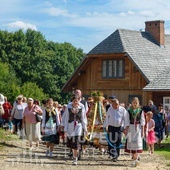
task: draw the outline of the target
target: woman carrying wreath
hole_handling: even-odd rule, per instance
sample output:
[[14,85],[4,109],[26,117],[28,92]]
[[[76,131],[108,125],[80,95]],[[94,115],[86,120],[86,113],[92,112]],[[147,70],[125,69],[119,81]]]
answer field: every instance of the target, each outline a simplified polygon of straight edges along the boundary
[[139,163],[139,154],[142,152],[143,148],[143,144],[144,130],[145,120],[144,113],[141,108],[140,105],[139,100],[136,96],[132,101],[132,105],[129,110],[128,108],[128,113],[126,114],[125,123],[125,129],[126,127],[125,133],[127,136],[127,144],[125,149],[125,153],[126,152],[132,153],[132,158],[134,161],[132,164],[132,165],[137,166]]
[[42,115],[42,111],[40,107],[37,104],[36,106],[33,102],[35,101],[31,98],[28,98],[28,100],[27,104],[28,104],[24,111],[23,116],[22,124],[22,128],[25,128],[25,131],[27,140],[29,140],[30,146],[30,150],[34,149],[33,148],[33,142],[37,143],[36,144],[36,147],[40,146],[39,145],[39,141],[41,136],[40,131],[40,122],[38,122],[36,121],[36,117],[35,115],[37,114]]

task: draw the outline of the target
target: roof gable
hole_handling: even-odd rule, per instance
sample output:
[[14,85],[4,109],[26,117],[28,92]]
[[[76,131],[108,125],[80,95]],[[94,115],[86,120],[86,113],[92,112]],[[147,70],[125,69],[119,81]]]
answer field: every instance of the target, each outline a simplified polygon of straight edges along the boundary
[[124,49],[120,35],[120,31],[118,30],[117,30],[108,37],[100,43],[89,52],[88,55],[93,54],[107,54],[116,53],[120,53],[124,51]]
[[144,77],[149,84],[144,88],[144,90],[148,90],[159,89],[165,90],[169,89],[170,91],[170,73],[168,72],[170,63],[170,35],[165,35],[165,46],[163,47],[159,46],[155,40],[150,33],[141,31],[137,31],[124,29],[117,29],[117,30],[96,46],[88,53],[85,59],[79,66],[65,85],[62,89],[64,88],[70,83],[73,78],[76,79],[76,76],[81,69],[83,68],[85,62],[87,64],[90,59],[89,55],[106,54],[123,53],[127,55],[127,56],[137,68],[139,71]]
[[160,47],[151,35],[150,33],[146,32],[130,30],[122,29],[118,29],[112,34],[104,40],[91,50],[88,54],[101,54],[116,53],[120,52],[124,53],[126,52],[129,58],[147,80],[149,82],[153,81],[155,77],[167,67],[169,66],[170,60],[170,36],[166,34],[165,39],[166,43],[165,47]]

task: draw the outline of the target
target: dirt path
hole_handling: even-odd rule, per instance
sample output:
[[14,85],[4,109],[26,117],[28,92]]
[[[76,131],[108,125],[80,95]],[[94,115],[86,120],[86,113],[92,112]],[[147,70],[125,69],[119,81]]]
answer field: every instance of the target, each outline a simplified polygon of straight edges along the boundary
[[146,151],[141,154],[141,159],[139,167],[132,167],[131,164],[132,163],[130,155],[126,154],[121,149],[121,155],[117,162],[113,162],[109,159],[107,155],[100,153],[98,149],[88,148],[86,153],[82,157],[77,166],[72,165],[72,160],[67,156],[69,151],[64,145],[60,145],[55,147],[54,154],[54,158],[49,158],[45,156],[45,145],[41,144],[39,148],[29,151],[28,146],[28,142],[24,140],[22,141],[15,141],[3,143],[4,146],[2,150],[0,150],[0,170],[8,170],[6,169],[15,170],[28,170],[26,169],[33,170],[49,170],[53,169],[64,170],[76,170],[74,169],[83,170],[110,170],[114,169],[119,170],[129,170],[133,169],[142,170],[170,170],[170,167],[166,167],[167,161],[163,158],[156,155],[148,156]]

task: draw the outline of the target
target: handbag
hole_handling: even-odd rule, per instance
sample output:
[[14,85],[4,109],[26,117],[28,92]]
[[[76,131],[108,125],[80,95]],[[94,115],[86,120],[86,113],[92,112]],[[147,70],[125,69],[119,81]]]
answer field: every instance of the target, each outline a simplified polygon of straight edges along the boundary
[[[36,122],[41,122],[42,121],[42,117],[36,112],[35,116],[36,120]],[[35,110],[36,106],[36,104],[34,107]]]
[[35,114],[36,120],[37,122],[41,122],[42,121],[42,117],[38,114],[37,113]]

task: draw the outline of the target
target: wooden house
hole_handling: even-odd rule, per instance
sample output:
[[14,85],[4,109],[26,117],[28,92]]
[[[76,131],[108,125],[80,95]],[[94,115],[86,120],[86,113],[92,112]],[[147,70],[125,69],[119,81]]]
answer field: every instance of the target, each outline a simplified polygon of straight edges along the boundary
[[154,101],[155,105],[158,105],[159,103],[163,103],[166,109],[170,108],[170,35],[165,35],[164,25],[164,21],[160,20],[155,21],[149,21],[145,22],[145,31],[138,31],[123,29],[118,29],[100,43],[89,52],[62,89],[62,92],[68,92],[78,88],[82,90],[83,96],[88,97],[92,90],[97,90],[103,92],[104,96],[107,98],[112,95],[116,96],[120,102],[129,103],[133,97],[137,96],[140,100],[142,105],[148,105],[148,102],[150,99]]

